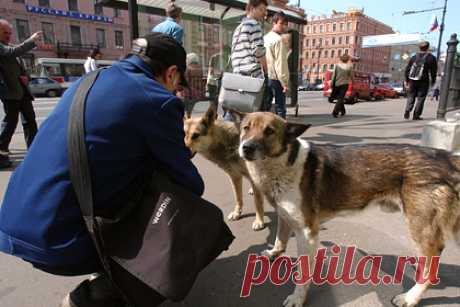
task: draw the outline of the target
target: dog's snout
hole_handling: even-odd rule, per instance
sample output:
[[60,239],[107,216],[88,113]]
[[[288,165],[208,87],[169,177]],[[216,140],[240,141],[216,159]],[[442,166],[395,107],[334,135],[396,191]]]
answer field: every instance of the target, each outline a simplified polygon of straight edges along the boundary
[[254,154],[255,150],[256,150],[256,146],[255,145],[251,143],[247,143],[242,146],[243,152],[246,155],[250,155]]

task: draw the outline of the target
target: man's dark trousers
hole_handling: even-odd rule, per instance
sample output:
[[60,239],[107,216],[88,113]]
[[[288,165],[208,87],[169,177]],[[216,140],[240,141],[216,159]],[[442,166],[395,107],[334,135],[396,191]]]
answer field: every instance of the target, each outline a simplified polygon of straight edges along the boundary
[[429,82],[421,82],[411,81],[408,92],[407,101],[405,112],[406,114],[410,114],[410,113],[414,107],[415,102],[417,101],[414,112],[413,118],[419,118],[422,114],[426,97],[428,93],[429,86]]
[[2,100],[3,104],[5,115],[1,125],[0,136],[0,150],[7,151],[18,122],[19,112],[21,115],[21,120],[23,126],[25,141],[29,148],[37,132],[37,124],[35,118],[35,114],[32,103],[32,100],[27,96],[20,100]]
[[266,101],[271,103],[271,102],[274,96],[275,100],[275,114],[276,114],[285,119],[287,111],[286,110],[286,96],[284,92],[283,93],[283,88],[281,82],[278,80],[269,79],[268,82],[268,96]]

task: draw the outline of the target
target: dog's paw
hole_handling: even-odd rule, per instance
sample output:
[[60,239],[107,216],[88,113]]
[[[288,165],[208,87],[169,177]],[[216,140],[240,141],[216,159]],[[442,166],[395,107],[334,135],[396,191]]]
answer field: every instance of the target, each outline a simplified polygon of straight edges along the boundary
[[393,306],[398,307],[413,307],[417,306],[417,302],[408,300],[406,293],[404,293],[394,297],[391,302],[392,302]]
[[254,195],[254,191],[253,188],[250,188],[248,191],[248,195],[252,195],[250,196]]
[[252,225],[252,229],[255,231],[259,231],[263,229],[264,229],[265,226],[263,221],[255,220]]
[[260,254],[261,256],[265,256],[269,258],[270,261],[274,261],[277,257],[281,255],[284,251],[274,251],[273,249],[271,250],[265,249],[267,250],[263,250]]
[[304,303],[304,298],[294,293],[288,296],[283,303],[283,306],[286,307],[303,307]]
[[228,216],[228,220],[232,221],[236,221],[236,220],[240,219],[242,211],[241,213],[241,211],[237,211],[235,210],[231,212]]

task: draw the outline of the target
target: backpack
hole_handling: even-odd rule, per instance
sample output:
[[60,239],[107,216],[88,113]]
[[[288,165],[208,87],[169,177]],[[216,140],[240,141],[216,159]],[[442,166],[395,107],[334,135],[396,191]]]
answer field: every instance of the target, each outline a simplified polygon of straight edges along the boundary
[[428,53],[426,53],[422,56],[417,55],[413,63],[412,64],[409,74],[409,79],[416,81],[418,81],[422,79],[425,64]]

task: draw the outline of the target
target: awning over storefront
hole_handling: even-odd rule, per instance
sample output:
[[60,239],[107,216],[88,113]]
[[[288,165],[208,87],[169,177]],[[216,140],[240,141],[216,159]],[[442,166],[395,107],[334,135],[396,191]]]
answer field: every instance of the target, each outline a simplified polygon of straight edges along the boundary
[[[245,0],[176,0],[175,3],[183,9],[184,14],[204,17],[216,20],[216,21],[220,20],[224,12],[228,10],[223,19],[228,19],[244,15],[244,11],[247,3]],[[170,0],[137,0],[138,11],[153,14],[164,15],[165,11],[164,10],[170,2]],[[283,9],[273,6],[268,6],[268,14],[271,15],[277,12],[282,11],[286,14],[291,22],[298,24],[306,24],[306,20],[305,17],[291,10]],[[128,9],[128,4],[129,0],[97,0],[97,3],[109,7],[124,9]]]

